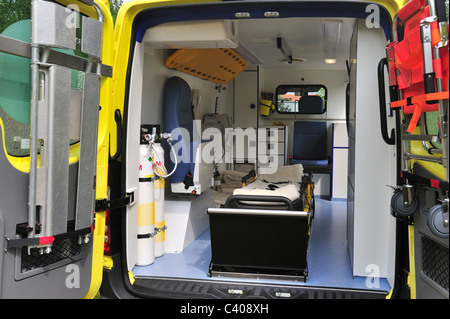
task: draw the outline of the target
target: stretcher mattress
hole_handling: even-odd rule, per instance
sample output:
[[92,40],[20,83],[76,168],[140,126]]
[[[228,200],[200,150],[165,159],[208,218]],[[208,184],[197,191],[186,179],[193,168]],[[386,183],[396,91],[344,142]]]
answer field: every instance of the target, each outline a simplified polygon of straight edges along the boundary
[[[244,187],[233,190],[233,195],[272,196],[280,196],[285,197],[294,202],[299,198],[300,185],[303,175],[303,167],[300,163],[295,165],[291,165],[279,167],[274,174],[260,174],[254,182]],[[268,203],[260,203],[264,205]],[[277,203],[281,205],[283,203]]]
[[[240,189],[236,189],[233,193],[233,195],[241,195],[264,196],[281,196],[287,198],[293,202],[299,198],[299,192],[297,187],[293,184],[281,185],[279,186],[275,184],[271,184],[265,183],[261,181],[255,181],[255,182],[246,187]],[[274,185],[278,188],[269,187]],[[279,203],[280,205],[283,203]]]

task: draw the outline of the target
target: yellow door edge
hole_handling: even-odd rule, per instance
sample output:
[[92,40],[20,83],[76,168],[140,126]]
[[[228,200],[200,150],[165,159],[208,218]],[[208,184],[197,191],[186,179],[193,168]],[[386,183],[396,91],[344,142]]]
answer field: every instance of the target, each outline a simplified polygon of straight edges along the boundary
[[409,225],[408,227],[409,255],[409,263],[410,261],[409,269],[410,267],[409,276],[410,298],[412,299],[416,299],[416,277],[415,262],[415,258],[414,237],[414,225]]
[[[96,199],[107,199],[108,186],[109,152],[109,143],[110,119],[112,95],[112,78],[102,77],[100,92],[100,102],[101,110],[99,115],[98,144],[99,145],[97,154]],[[105,226],[106,212],[96,212],[95,225],[91,277],[91,285],[84,298],[93,298],[99,290],[102,282],[103,268],[103,257]],[[108,65],[113,65],[113,42],[114,24],[110,12],[108,0],[97,1],[103,13],[102,61],[102,63]]]
[[396,14],[409,0],[364,0],[366,1],[378,3],[383,6],[388,10],[391,15],[392,18],[394,18]]
[[134,285],[135,279],[133,274],[131,270],[128,272],[129,280],[131,285]]

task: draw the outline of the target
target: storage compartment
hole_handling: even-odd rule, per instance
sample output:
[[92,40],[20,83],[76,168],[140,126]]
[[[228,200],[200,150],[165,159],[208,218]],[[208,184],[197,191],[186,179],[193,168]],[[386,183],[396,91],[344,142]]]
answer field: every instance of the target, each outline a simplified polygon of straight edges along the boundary
[[238,46],[237,31],[234,21],[226,20],[213,20],[209,21],[188,21],[167,23],[148,29],[144,37],[144,42],[154,48],[235,48]]

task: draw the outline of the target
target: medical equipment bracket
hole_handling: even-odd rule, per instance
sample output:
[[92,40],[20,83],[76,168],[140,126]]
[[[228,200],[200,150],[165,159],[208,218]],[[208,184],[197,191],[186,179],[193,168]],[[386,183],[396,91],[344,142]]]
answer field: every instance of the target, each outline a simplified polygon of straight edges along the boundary
[[[77,44],[76,27],[67,23],[69,15],[75,13],[58,4],[37,0],[31,2],[32,9],[31,30],[31,76],[30,157],[27,234],[27,238],[22,238],[20,243],[9,240],[9,247],[28,246],[28,250],[51,244],[59,237],[91,233],[94,220],[95,204],[98,126],[99,112],[100,81],[102,70],[100,58],[103,21],[101,10],[95,2],[93,4],[99,15],[99,21],[83,16],[82,20],[81,51],[89,57],[87,59],[71,58],[71,55],[57,53],[55,57],[53,48],[75,50]],[[73,166],[69,164],[71,141],[68,130],[70,123],[74,120],[71,116],[71,81],[73,70],[85,71],[78,76],[83,79],[82,99],[80,111],[80,122],[79,143],[76,147],[79,152],[78,165]],[[75,194],[74,229],[69,231],[68,225],[70,213],[69,194],[72,190]],[[70,189],[69,172],[77,168],[77,183],[74,190]],[[12,43],[22,48],[21,52],[28,55],[28,47],[14,40]],[[83,242],[80,237],[80,244],[89,242],[87,236]],[[9,41],[2,37],[1,41]],[[39,225],[39,233],[35,226]],[[51,248],[43,251],[50,252]]]

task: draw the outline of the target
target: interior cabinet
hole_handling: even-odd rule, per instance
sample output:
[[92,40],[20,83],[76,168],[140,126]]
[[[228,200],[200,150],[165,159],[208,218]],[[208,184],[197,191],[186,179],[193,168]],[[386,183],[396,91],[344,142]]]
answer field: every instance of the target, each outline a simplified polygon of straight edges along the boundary
[[382,29],[368,29],[364,20],[359,20],[356,25],[351,43],[350,70],[350,106],[349,110],[348,167],[347,243],[354,276],[370,276],[375,266],[379,277],[393,277],[388,271],[394,269],[393,264],[395,260],[395,220],[390,213],[390,199],[393,191],[386,185],[395,185],[395,173],[393,169],[395,161],[395,146],[386,145],[381,137],[379,116],[377,64],[385,56],[384,43],[386,39]]
[[334,123],[333,126],[332,151],[333,152],[332,157],[332,198],[334,199],[347,198],[348,153],[348,139],[347,128],[345,123]]
[[258,115],[258,103],[259,99],[258,88],[258,70],[249,70],[243,72],[234,79],[234,103],[233,101],[234,124],[236,128],[246,128],[250,127],[254,128],[257,127]]

